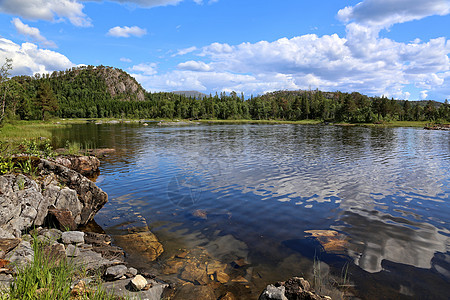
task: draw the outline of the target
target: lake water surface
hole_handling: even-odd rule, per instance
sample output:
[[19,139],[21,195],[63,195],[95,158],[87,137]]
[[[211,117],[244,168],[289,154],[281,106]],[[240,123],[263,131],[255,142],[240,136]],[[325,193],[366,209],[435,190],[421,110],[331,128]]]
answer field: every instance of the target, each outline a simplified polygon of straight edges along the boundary
[[[109,201],[96,217],[97,223],[110,234],[119,234],[127,226],[146,222],[163,244],[168,254],[172,249],[202,247],[214,257],[226,263],[242,257],[249,263],[247,293],[243,298],[256,297],[266,284],[286,279],[294,275],[312,278],[313,271],[320,265],[322,274],[330,283],[349,278],[351,284],[349,292],[366,299],[406,299],[411,298],[448,299],[450,292],[450,132],[424,130],[416,128],[377,128],[312,125],[223,125],[161,126],[150,123],[150,127],[134,124],[74,125],[71,129],[55,130],[54,145],[64,146],[66,140],[86,142],[97,147],[116,148],[116,152],[103,160],[97,183],[109,196]],[[311,230],[332,230],[338,232],[342,243],[338,248],[327,251],[305,231]],[[158,263],[141,267],[156,271]]]

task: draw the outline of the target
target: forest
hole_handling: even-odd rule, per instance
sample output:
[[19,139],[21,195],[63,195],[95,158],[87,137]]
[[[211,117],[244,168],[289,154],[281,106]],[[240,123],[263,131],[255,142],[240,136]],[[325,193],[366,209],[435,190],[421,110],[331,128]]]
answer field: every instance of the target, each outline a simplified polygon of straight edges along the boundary
[[23,76],[9,77],[12,61],[8,59],[0,69],[0,122],[11,120],[30,120],[47,119],[52,117],[69,118],[102,118],[107,117],[149,119],[165,118],[172,119],[214,119],[227,120],[231,119],[280,120],[292,121],[313,119],[331,122],[366,123],[398,121],[417,121],[450,122],[450,105],[446,99],[444,103],[433,101],[413,101],[389,99],[385,97],[369,97],[356,92],[350,93],[338,92],[323,92],[318,90],[278,91],[250,97],[246,99],[243,94],[238,94],[234,92],[211,95],[198,99],[180,94],[163,92],[155,93],[146,92],[133,77],[120,69],[102,66],[83,66],[61,71],[56,71],[50,74],[36,74],[32,76]]

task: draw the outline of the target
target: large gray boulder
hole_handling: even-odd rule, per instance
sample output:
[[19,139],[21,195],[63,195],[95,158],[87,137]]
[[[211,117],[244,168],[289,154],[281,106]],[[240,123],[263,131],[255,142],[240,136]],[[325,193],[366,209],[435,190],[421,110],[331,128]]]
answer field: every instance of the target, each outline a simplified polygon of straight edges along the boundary
[[4,176],[0,176],[0,238],[16,238],[21,236],[21,231],[32,226],[35,222],[35,220],[42,218],[42,213],[39,212],[42,208],[41,203],[45,202],[44,198],[40,192],[40,188],[36,182],[23,175],[8,175]]
[[63,166],[47,160],[41,159],[39,166],[40,176],[38,182],[27,177],[21,174],[17,175],[8,175],[0,176],[0,238],[15,238],[20,237],[23,230],[36,226],[40,226],[44,224],[49,211],[49,207],[58,210],[68,210],[72,217],[76,226],[85,224],[92,220],[95,215],[107,201],[107,194],[103,191],[87,178],[75,171]]
[[63,166],[45,159],[41,159],[39,166],[42,175],[47,175],[54,174],[58,180],[58,182],[73,190],[77,193],[79,201],[81,205],[81,209],[80,213],[75,214],[72,212],[76,223],[79,225],[88,223],[103,206],[107,201],[107,194],[98,187],[92,181],[75,171]]

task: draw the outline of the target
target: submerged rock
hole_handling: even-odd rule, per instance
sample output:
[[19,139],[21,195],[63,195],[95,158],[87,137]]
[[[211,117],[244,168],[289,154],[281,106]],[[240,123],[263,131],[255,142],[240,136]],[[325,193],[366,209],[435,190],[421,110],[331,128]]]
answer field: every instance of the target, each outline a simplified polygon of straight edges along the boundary
[[182,286],[176,291],[174,296],[173,299],[194,300],[202,299],[203,300],[215,300],[217,299],[213,290],[211,287],[203,285],[195,285],[191,283],[186,283],[186,284]]
[[150,231],[145,231],[143,232],[134,233],[118,236],[115,237],[115,242],[121,247],[128,253],[139,253],[144,258],[149,261],[153,261],[157,259],[164,251],[162,244],[158,241],[157,237]]
[[320,243],[326,252],[330,252],[341,253],[345,252],[348,246],[348,237],[345,235],[333,230],[309,230],[304,233],[308,233]]
[[205,285],[209,282],[209,278],[207,274],[205,265],[203,264],[197,264],[190,262],[184,267],[184,269],[182,272],[180,277],[185,281],[189,281],[195,284]]
[[206,220],[207,218],[207,211],[205,210],[197,209],[192,212],[192,215],[198,218],[200,218]]

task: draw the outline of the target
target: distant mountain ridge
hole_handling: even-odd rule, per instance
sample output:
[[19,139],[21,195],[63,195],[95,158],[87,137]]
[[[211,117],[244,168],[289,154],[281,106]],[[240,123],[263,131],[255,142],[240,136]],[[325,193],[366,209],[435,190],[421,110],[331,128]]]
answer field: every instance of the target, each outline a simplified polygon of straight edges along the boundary
[[197,91],[193,91],[193,90],[191,91],[174,91],[171,93],[178,95],[184,95],[186,97],[191,97],[197,99],[202,99],[209,96],[209,95]]

